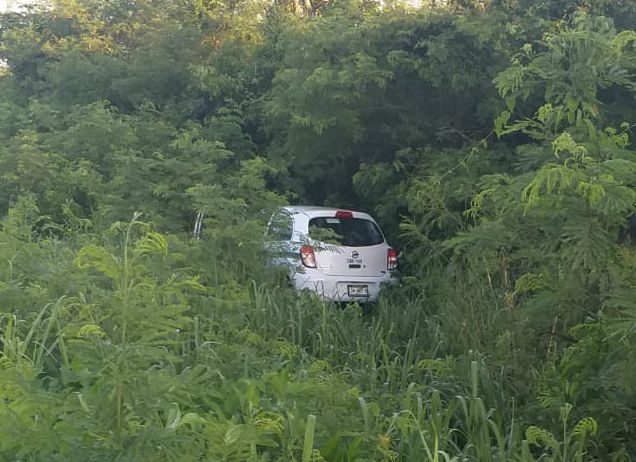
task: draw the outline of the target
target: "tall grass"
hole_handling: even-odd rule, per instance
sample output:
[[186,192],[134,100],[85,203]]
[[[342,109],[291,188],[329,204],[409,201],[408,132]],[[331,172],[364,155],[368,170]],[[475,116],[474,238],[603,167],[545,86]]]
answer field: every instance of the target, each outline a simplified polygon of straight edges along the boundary
[[[35,388],[51,387],[51,391],[34,397],[30,409],[43,409],[53,395],[59,403],[59,414],[50,414],[50,431],[68,435],[58,441],[50,434],[48,455],[77,444],[74,461],[98,457],[119,460],[150,460],[303,461],[457,461],[514,462],[583,460],[597,429],[591,419],[571,424],[566,415],[558,437],[538,426],[525,427],[496,369],[488,368],[488,358],[475,350],[457,354],[457,342],[448,337],[447,320],[438,316],[426,298],[385,297],[372,307],[335,305],[261,281],[244,286],[231,279],[202,291],[186,270],[173,270],[164,246],[151,255],[146,244],[138,259],[129,259],[128,278],[118,286],[120,270],[114,268],[112,277],[90,280],[88,299],[62,297],[28,317],[6,312],[1,317],[2,346],[0,389],[16,389],[15,368],[24,364],[33,372],[28,378]],[[26,440],[16,443],[0,436],[0,456],[14,460],[16,446],[34,460],[39,460]],[[69,276],[85,283],[96,269],[78,265],[77,273]],[[15,403],[0,403],[0,416],[10,416],[19,408]],[[122,314],[129,320],[125,337],[119,328]],[[16,429],[30,420],[30,415],[17,420]],[[122,292],[134,290],[134,297],[125,298]]]
[[343,306],[325,302],[308,295],[295,296],[287,291],[254,284],[252,288],[251,303],[245,314],[245,321],[251,330],[258,332],[270,340],[283,339],[297,346],[313,357],[328,361],[350,376],[354,384],[358,382],[380,386],[386,390],[401,389],[415,380],[424,378],[418,365],[421,359],[431,357],[441,348],[434,321],[426,317],[424,308],[417,302],[404,304],[399,308],[384,301],[379,302],[370,313],[365,313],[361,307],[356,305]]
[[[524,434],[520,417],[515,414],[515,401],[504,389],[506,385],[501,376],[485,367],[487,359],[476,352],[454,357],[439,322],[423,300],[405,300],[395,304],[383,298],[368,312],[356,305],[342,306],[326,303],[309,296],[299,296],[282,289],[254,283],[244,319],[249,328],[269,341],[282,339],[297,346],[306,356],[327,362],[333,371],[343,375],[349,384],[363,393],[357,398],[361,416],[360,437],[368,443],[376,436],[383,436],[383,444],[390,441],[386,457],[406,461],[437,461],[444,460],[507,461],[562,460],[544,441]],[[565,439],[560,445],[566,447],[571,444]]]
[[21,320],[15,314],[7,313],[0,314],[0,323],[2,335],[2,360],[17,364],[26,364],[39,373],[43,368],[45,360],[56,351],[60,353],[63,363],[68,367],[68,359],[64,339],[61,334],[59,321],[60,311],[64,309],[65,297],[61,297],[54,303],[48,304],[32,316],[30,320]]

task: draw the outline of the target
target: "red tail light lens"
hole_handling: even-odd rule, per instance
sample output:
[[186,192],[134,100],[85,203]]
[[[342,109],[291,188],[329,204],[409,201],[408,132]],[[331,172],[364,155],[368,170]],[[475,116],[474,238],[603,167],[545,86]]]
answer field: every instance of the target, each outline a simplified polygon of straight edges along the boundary
[[300,255],[302,264],[307,267],[312,268],[316,268],[316,262],[314,250],[312,246],[308,245],[303,245],[300,250]]
[[395,249],[391,248],[387,250],[387,270],[393,270],[397,269],[398,263],[397,256],[397,252]]
[[339,210],[340,211],[336,211],[335,217],[338,218],[353,218],[353,212],[349,211],[345,211]]

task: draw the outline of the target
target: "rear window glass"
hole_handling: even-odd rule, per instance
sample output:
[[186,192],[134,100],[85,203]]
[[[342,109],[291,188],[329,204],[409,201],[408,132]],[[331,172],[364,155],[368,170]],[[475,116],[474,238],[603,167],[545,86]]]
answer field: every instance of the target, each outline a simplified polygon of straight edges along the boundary
[[383,243],[384,239],[376,224],[366,219],[354,218],[319,217],[310,219],[309,224],[309,236],[314,240],[352,247],[357,247],[377,245]]

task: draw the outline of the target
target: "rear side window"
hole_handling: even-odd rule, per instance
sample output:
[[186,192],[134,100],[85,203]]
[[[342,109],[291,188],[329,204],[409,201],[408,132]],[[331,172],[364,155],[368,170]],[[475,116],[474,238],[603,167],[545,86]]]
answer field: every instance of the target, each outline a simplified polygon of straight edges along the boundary
[[383,243],[384,239],[377,225],[371,221],[365,219],[355,218],[317,217],[309,220],[309,234],[310,238],[319,241],[332,243],[345,246],[356,247],[371,246]]
[[270,222],[267,234],[268,240],[277,241],[286,241],[291,239],[293,231],[293,224],[292,219],[287,213],[280,211],[275,213]]

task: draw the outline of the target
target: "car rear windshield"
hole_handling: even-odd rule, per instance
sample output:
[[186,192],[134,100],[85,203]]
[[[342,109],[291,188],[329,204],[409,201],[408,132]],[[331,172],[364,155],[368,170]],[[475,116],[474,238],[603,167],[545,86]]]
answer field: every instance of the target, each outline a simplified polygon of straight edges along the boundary
[[346,246],[354,247],[371,246],[380,244],[384,242],[383,236],[375,223],[366,219],[354,218],[320,217],[316,217],[309,220],[309,237],[315,240]]

